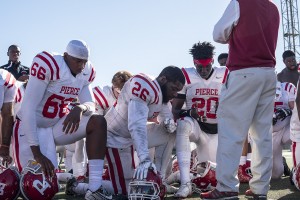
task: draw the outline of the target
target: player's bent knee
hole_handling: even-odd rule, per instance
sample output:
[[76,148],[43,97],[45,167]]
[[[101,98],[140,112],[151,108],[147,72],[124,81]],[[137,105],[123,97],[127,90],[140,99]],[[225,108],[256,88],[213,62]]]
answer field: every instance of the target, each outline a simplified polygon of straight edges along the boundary
[[101,115],[94,114],[96,115],[92,115],[89,120],[87,126],[87,130],[103,130],[106,134],[107,126],[106,119]]
[[185,135],[190,133],[191,131],[192,124],[189,121],[189,119],[181,119],[177,121],[177,133],[175,134],[180,135]]

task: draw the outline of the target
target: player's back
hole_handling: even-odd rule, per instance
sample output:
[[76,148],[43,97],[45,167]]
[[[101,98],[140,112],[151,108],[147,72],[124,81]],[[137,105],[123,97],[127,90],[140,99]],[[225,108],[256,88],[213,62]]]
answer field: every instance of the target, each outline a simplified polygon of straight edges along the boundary
[[4,93],[8,90],[13,87],[17,87],[15,86],[16,80],[12,74],[6,70],[2,69],[0,69],[0,86],[4,86]]
[[[4,95],[1,103],[11,102],[14,102],[14,99],[17,91],[16,80],[12,74],[6,70],[2,69],[0,69],[0,86],[4,87],[3,88],[3,91]],[[2,104],[0,106],[0,108],[2,108]]]
[[[131,136],[129,132],[128,125],[128,117],[130,117],[134,121],[135,115],[128,116],[128,109],[128,105],[130,101],[136,101],[140,102],[143,106],[139,108],[135,108],[137,112],[143,112],[145,115],[145,122],[140,121],[136,121],[136,123],[145,123],[145,127],[148,119],[155,118],[159,113],[161,109],[162,105],[162,95],[160,87],[156,80],[151,79],[145,75],[140,74],[133,77],[127,81],[123,87],[119,96],[116,104],[109,110],[105,116],[107,121],[108,133],[109,133],[108,138],[112,138],[108,140],[108,146],[114,146],[113,142],[109,142],[112,141],[119,142],[127,147],[131,142]],[[146,108],[146,110],[142,109]]]
[[105,115],[109,108],[113,105],[112,103],[107,96],[103,90],[100,86],[97,86],[93,88],[93,93],[95,98],[96,112],[101,115]]

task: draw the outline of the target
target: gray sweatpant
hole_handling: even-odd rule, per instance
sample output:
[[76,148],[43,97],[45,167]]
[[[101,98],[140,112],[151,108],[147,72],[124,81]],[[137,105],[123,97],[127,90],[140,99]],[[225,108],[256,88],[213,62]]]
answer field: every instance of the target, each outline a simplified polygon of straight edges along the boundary
[[238,192],[239,186],[239,182],[236,176],[242,149],[243,142],[247,136],[250,131],[253,142],[252,151],[252,157],[251,168],[253,176],[249,184],[252,191],[257,194],[267,194],[269,188],[269,184],[272,172],[272,134],[271,130],[272,116],[274,108],[274,104],[276,81],[276,76],[273,68],[265,67],[260,68],[249,68],[230,72],[227,81],[222,88],[217,114],[218,118],[218,129],[219,133],[217,155],[217,166],[216,173],[218,182],[217,189],[220,191],[233,191]]

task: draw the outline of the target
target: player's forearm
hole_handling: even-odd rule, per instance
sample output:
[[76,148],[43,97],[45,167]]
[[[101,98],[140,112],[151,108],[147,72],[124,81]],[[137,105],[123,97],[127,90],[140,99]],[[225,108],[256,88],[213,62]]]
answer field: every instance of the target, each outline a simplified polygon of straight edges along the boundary
[[12,132],[13,126],[13,115],[5,115],[7,116],[2,115],[2,144],[5,145],[9,146],[11,141]]
[[147,135],[146,137],[137,137],[133,139],[135,148],[139,159],[140,161],[141,162],[148,161],[152,160],[150,158],[149,152],[148,145]]
[[43,153],[41,153],[39,145],[32,145],[34,146],[30,146],[32,152],[34,157],[35,158],[41,155]]
[[147,118],[149,111],[149,109],[146,104],[143,103],[138,101],[130,101],[129,105],[128,106],[128,117],[129,115],[128,122],[128,129],[130,133],[132,138],[139,158],[141,162],[146,161],[144,160],[150,159],[149,154],[148,146],[147,127]]
[[11,141],[12,132],[13,126],[13,120],[14,120],[13,116],[13,112],[12,103],[10,102],[6,103],[4,103],[2,108],[1,110],[2,124],[1,122],[2,134],[2,144],[5,145],[9,146]]

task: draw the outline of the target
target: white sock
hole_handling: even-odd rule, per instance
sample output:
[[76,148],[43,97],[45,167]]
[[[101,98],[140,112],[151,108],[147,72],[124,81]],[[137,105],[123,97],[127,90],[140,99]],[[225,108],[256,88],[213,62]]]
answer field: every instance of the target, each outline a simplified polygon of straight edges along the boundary
[[181,184],[187,184],[185,183],[190,182],[190,152],[178,152],[177,155],[178,163],[180,171],[180,174]]
[[67,172],[63,173],[56,173],[56,174],[58,181],[64,182],[68,182],[66,181],[72,177],[72,174]]
[[247,156],[247,160],[251,160],[251,157],[252,153],[248,153]]
[[72,171],[72,160],[73,152],[66,150],[66,156],[64,160],[65,164],[66,171],[69,172],[71,169]]
[[112,194],[114,194],[114,189],[111,181],[105,180],[103,180],[102,183],[103,189],[104,187],[106,191]]
[[247,157],[245,156],[241,156],[240,159],[240,165],[242,165],[246,164]]
[[90,160],[88,161],[89,165],[89,184],[88,188],[93,192],[94,192],[99,189],[102,183],[102,178],[103,170],[104,160],[98,159],[93,159],[95,160]]
[[77,194],[82,195],[86,193],[89,188],[89,184],[85,183],[78,183],[78,184],[74,189],[73,187],[73,191]]

